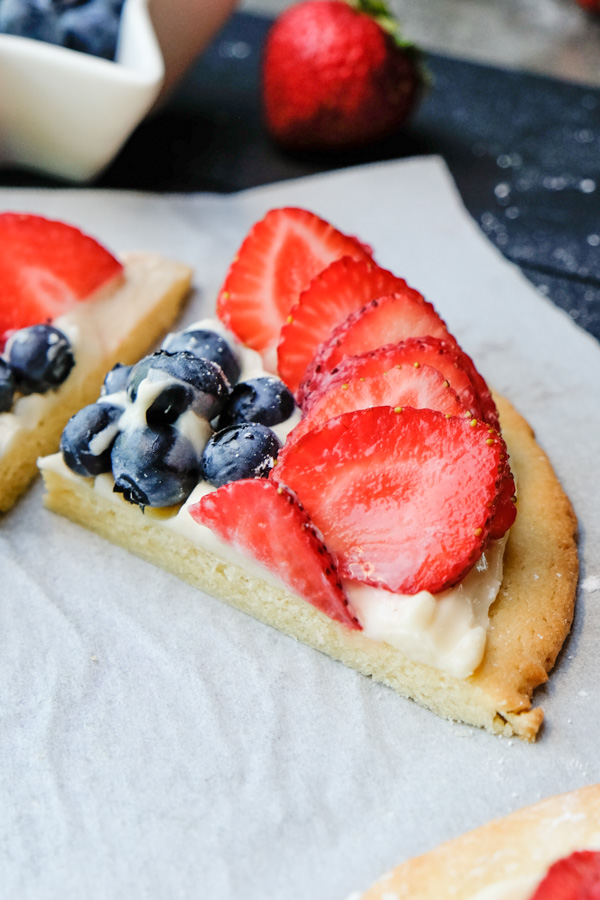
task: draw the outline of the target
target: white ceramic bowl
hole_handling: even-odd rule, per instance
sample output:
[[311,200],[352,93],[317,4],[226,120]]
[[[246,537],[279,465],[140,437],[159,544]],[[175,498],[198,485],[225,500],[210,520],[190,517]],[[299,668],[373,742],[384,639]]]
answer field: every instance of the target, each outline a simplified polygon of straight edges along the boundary
[[147,0],[124,0],[116,63],[32,39],[0,34],[0,164],[44,172],[67,180],[80,182],[92,179],[112,160],[126,140],[154,103],[161,90],[165,73],[160,47],[149,16]]

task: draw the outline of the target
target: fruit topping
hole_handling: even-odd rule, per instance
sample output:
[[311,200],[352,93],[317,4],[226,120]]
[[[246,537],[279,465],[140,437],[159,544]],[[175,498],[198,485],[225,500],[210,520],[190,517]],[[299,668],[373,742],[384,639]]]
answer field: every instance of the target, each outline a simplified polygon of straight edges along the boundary
[[516,488],[514,479],[509,464],[507,455],[503,470],[501,483],[496,506],[490,529],[490,539],[495,539],[500,538],[505,534],[515,521],[517,513],[516,500]]
[[382,139],[396,132],[404,123],[418,102],[425,79],[419,51],[401,33],[399,24],[383,0],[304,0],[288,8],[271,27],[265,47],[262,86],[265,119],[270,135],[285,147],[292,149],[331,151],[350,148]]
[[226,277],[217,301],[217,312],[220,319],[243,343],[263,353],[274,350],[282,327],[294,303],[313,278],[334,260],[344,256],[360,259],[370,258],[368,252],[357,239],[342,234],[329,223],[305,210],[294,208],[283,208],[269,211],[264,218],[253,226],[239,249]]
[[[366,305],[369,301],[406,288],[406,282],[378,266],[371,260],[360,260],[344,257],[333,262],[313,279],[308,287],[300,295],[297,303],[291,308],[287,321],[282,327],[278,350],[278,372],[291,390],[296,392],[301,384],[306,369],[312,360],[320,344],[328,339],[333,329],[352,313]],[[302,406],[302,399],[299,395],[298,401]]]
[[143,387],[148,410],[148,425],[172,424],[179,415],[187,409],[191,409],[198,415],[210,420],[219,415],[230,393],[229,383],[219,365],[206,359],[201,359],[189,352],[181,351],[174,353],[160,350],[144,358],[132,368],[127,383],[127,393],[131,402],[135,402]]
[[87,299],[122,276],[123,265],[95,240],[69,225],[36,216],[17,213],[2,213],[0,217],[0,282],[3,288],[0,303],[0,350],[11,331],[51,320],[65,313],[76,303]]
[[427,365],[419,366],[404,365],[394,367],[378,376],[355,377],[341,384],[336,384],[320,395],[307,414],[288,436],[283,452],[306,432],[313,430],[326,421],[346,412],[380,406],[388,406],[399,410],[404,407],[422,408],[437,410],[448,416],[472,416],[469,411],[460,401],[456,393],[439,371]]
[[322,539],[294,494],[286,488],[264,479],[235,481],[207,495],[188,509],[196,521],[210,528],[224,541],[240,552],[251,556],[281,579],[291,590],[333,619],[353,629],[361,628],[350,608],[337,574],[335,560],[324,545]]
[[303,410],[307,413],[325,392],[356,379],[382,376],[396,366],[418,368],[424,365],[430,366],[441,372],[466,408],[477,418],[482,418],[480,403],[472,381],[465,367],[462,350],[453,343],[431,337],[409,338],[396,344],[390,344],[353,356],[346,357],[330,371],[322,374],[313,391],[304,398]]
[[118,363],[106,374],[101,391],[101,396],[105,396],[121,392],[126,389],[127,383],[132,367],[131,365],[125,365]]
[[240,364],[228,342],[220,335],[213,331],[206,329],[192,328],[188,330],[169,334],[165,339],[161,348],[172,353],[180,351],[186,351],[200,358],[206,359],[219,364],[231,386],[236,384],[240,376]]
[[254,422],[271,427],[286,421],[294,412],[295,406],[293,395],[280,379],[270,376],[249,379],[236,385],[233,390],[219,418],[218,425],[219,429],[238,424]]
[[202,471],[205,479],[216,487],[241,479],[267,477],[275,464],[281,445],[276,435],[266,426],[256,423],[229,426],[214,434],[206,443],[202,457]]
[[111,450],[119,431],[119,424],[123,411],[123,407],[107,402],[100,402],[86,406],[73,416],[66,425],[61,438],[60,447],[66,465],[77,474],[86,477],[92,477],[111,471]]
[[562,859],[552,865],[532,896],[530,900],[600,900],[600,851],[577,851]]
[[200,475],[198,455],[191,441],[179,430],[170,424],[160,428],[141,427],[124,429],[117,437],[112,450],[111,458],[113,475],[115,480],[114,491],[123,495],[124,499],[141,507],[169,507],[183,502],[198,482]]
[[432,336],[455,344],[444,323],[432,306],[421,294],[407,286],[401,291],[375,299],[349,316],[335,328],[326,342],[322,343],[307,370],[300,390],[306,395],[316,388],[322,374],[328,372],[341,362],[345,356],[352,356],[412,337]]
[[6,361],[0,358],[0,413],[10,411],[13,405],[15,390],[15,381],[14,376],[10,367]]
[[75,362],[70,342],[64,333],[51,325],[33,325],[14,332],[7,343],[5,350],[6,359],[12,371],[18,391],[23,394],[44,393],[61,385],[67,378]]
[[506,453],[504,441],[486,425],[465,417],[446,417],[437,411],[406,408],[399,413],[386,406],[346,413],[309,432],[287,448],[270,477],[295,491],[338,562],[341,575],[396,592],[410,594],[425,590],[436,593],[455,584],[469,571],[479,557],[487,540]]

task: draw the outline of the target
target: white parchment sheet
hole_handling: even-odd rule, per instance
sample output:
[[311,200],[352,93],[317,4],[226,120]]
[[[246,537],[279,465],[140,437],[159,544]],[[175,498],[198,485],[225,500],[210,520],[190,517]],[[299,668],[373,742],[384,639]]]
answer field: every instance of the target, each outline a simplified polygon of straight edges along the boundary
[[0,208],[39,212],[76,223],[116,249],[157,250],[194,265],[196,290],[184,322],[210,313],[227,265],[250,225],[272,206],[303,205],[373,245],[377,260],[427,295],[495,388],[507,394],[532,424],[574,503],[581,525],[582,572],[575,626],[549,684],[536,695],[546,712],[546,724],[536,746],[504,739],[445,721],[324,656],[281,635],[43,509],[39,481],[0,525],[0,897],[18,900],[138,900],[142,898],[241,900],[343,900],[397,863],[467,829],[546,796],[600,780],[598,681],[600,677],[600,478],[600,346],[538,292],[495,251],[468,216],[441,161],[431,158],[364,167],[263,188],[233,196],[164,196],[88,190],[0,190]]

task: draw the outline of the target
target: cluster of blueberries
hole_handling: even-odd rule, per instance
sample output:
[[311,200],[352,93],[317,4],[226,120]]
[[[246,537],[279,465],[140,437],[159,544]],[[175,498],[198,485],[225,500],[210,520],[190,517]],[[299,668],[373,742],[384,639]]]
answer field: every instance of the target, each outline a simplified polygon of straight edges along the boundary
[[0,33],[32,38],[111,60],[115,59],[121,14],[124,0],[0,0]]
[[[281,443],[272,428],[288,419],[296,409],[293,395],[277,377],[266,376],[240,381],[240,365],[232,349],[222,336],[208,329],[196,328],[168,336],[162,349],[131,366],[118,365],[108,373],[98,401],[77,413],[66,426],[61,441],[61,450],[65,464],[78,474],[88,478],[111,471],[115,482],[114,490],[141,507],[166,507],[182,503],[202,478],[216,487],[242,478],[267,476],[277,457]],[[189,417],[198,417],[210,432],[209,441],[194,442],[196,420]]]
[[12,409],[16,392],[25,395],[35,393],[45,393],[60,386],[68,376],[75,362],[71,345],[65,334],[49,324],[31,326],[15,331],[8,340],[3,354],[0,358],[0,412],[7,412]]

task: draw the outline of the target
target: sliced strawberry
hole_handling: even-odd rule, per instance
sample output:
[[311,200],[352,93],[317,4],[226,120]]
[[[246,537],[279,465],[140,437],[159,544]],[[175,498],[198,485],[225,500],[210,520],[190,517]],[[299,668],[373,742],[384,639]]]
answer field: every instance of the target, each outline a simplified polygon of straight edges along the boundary
[[122,275],[123,265],[95,240],[72,226],[35,215],[16,213],[1,213],[0,221],[0,350],[11,331],[36,324],[42,324],[63,314],[76,303],[89,297]]
[[[282,327],[278,350],[278,371],[280,376],[293,392],[297,391],[307,367],[312,360],[320,344],[328,339],[333,329],[347,318],[349,314],[363,307],[370,301],[389,293],[406,288],[406,282],[378,266],[371,260],[357,260],[347,257],[336,260],[314,278],[306,289],[300,295],[297,303],[291,308],[287,321]],[[302,398],[297,395],[297,401],[301,406]]]
[[516,518],[517,512],[515,492],[516,488],[514,478],[511,471],[507,457],[503,471],[503,475],[499,492],[497,502],[490,529],[490,539],[494,539],[501,538],[512,525]]
[[212,529],[221,539],[243,553],[250,555],[276,575],[293,591],[333,619],[353,629],[360,629],[359,624],[352,612],[338,576],[336,563],[295,495],[289,490],[265,479],[257,478],[232,482],[205,496],[190,508],[190,513],[196,521]]
[[472,360],[467,354],[463,352],[461,357],[462,363],[468,372],[475,387],[482,410],[482,416],[485,422],[491,425],[494,429],[499,430],[499,420],[498,411],[494,400],[486,382],[476,368]]
[[505,442],[486,425],[463,417],[447,418],[437,411],[406,408],[400,413],[386,406],[346,413],[309,432],[289,447],[269,476],[296,491],[310,516],[338,560],[340,575],[409,595],[424,590],[436,593],[458,582],[479,558],[488,536],[505,459]]
[[600,900],[600,851],[576,851],[552,865],[532,896],[530,900]]
[[313,278],[334,260],[346,255],[356,259],[366,259],[370,256],[357,239],[344,235],[326,221],[303,209],[284,208],[272,210],[251,229],[241,246],[229,270],[217,300],[217,314],[228,328],[242,341],[254,349],[263,352],[275,347],[282,327],[294,303]]
[[456,342],[431,304],[426,301],[421,294],[406,286],[403,290],[376,299],[350,315],[334,329],[328,340],[321,344],[306,371],[300,390],[306,395],[313,391],[324,373],[329,372],[347,356],[354,356],[385,345],[402,341],[410,337],[430,336],[437,337],[452,344]]
[[481,406],[471,379],[467,371],[462,350],[456,344],[432,337],[416,337],[407,339],[396,344],[389,344],[356,356],[346,357],[329,372],[322,375],[313,392],[306,396],[303,408],[307,412],[318,401],[323,392],[328,392],[330,388],[361,377],[379,376],[396,366],[430,366],[441,372],[467,409],[477,418],[482,418]]
[[332,385],[328,391],[322,394],[306,415],[287,437],[282,453],[304,434],[331,419],[346,412],[380,406],[396,408],[408,407],[434,409],[448,416],[472,416],[442,373],[428,365],[418,366],[409,365],[395,366],[379,375],[355,377],[345,382]]

